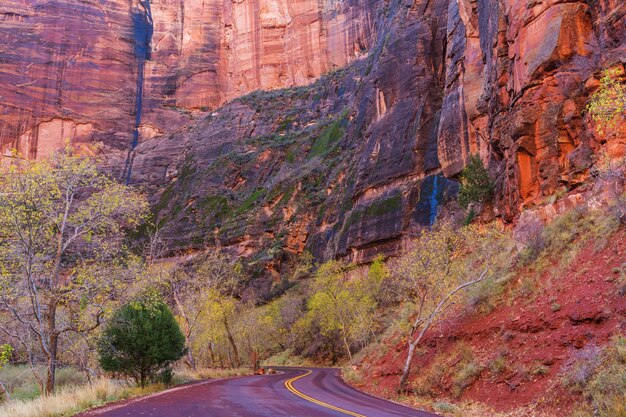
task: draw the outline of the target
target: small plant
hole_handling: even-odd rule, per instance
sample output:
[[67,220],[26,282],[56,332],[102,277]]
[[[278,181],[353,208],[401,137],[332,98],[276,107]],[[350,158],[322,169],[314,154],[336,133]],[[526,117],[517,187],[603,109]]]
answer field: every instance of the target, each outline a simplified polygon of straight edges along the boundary
[[554,301],[551,305],[551,311],[553,312],[557,312],[561,310],[561,305],[559,303],[555,302]]
[[362,382],[362,376],[358,371],[358,370],[351,366],[347,366],[342,369],[342,378],[347,381],[351,383],[358,384]]
[[435,411],[441,413],[446,413],[453,414],[453,415],[459,412],[460,411],[459,407],[456,406],[452,404],[445,402],[435,402],[432,406]]
[[459,371],[453,378],[452,394],[456,397],[460,397],[463,392],[477,380],[478,380],[483,370],[482,366],[474,361],[472,361],[464,365]]
[[537,289],[537,287],[535,281],[530,277],[526,276],[521,279],[518,290],[518,292],[521,297],[529,297],[533,295]]
[[562,380],[562,385],[567,388],[575,392],[581,392],[593,376],[601,361],[601,349],[595,345],[589,345],[575,355],[574,361],[568,367]]
[[586,402],[579,410],[579,416],[620,417],[626,415],[626,336],[616,336],[608,347],[602,350],[596,347],[585,350],[568,370],[564,379],[564,385],[575,392],[581,393]]
[[613,129],[623,120],[626,113],[626,85],[617,78],[622,74],[619,70],[615,69],[605,70],[598,89],[591,97],[587,105],[587,110],[590,117],[596,124],[596,131],[602,135]]
[[621,296],[626,296],[626,263],[625,263],[620,267],[614,268],[614,273],[616,269],[618,274],[619,272],[619,278],[617,283],[618,285],[618,294]]
[[489,369],[493,375],[497,375],[501,374],[506,370],[507,366],[507,362],[506,357],[504,354],[500,354],[487,365]]
[[[8,363],[11,357],[13,350],[11,346],[7,344],[2,344],[4,345],[0,345],[0,371],[4,365]],[[0,399],[2,399],[3,394],[8,400],[10,397],[8,391],[0,380],[0,390],[3,392],[0,392]]]
[[145,387],[148,382],[170,382],[172,372],[168,372],[169,366],[185,354],[185,339],[172,313],[164,302],[149,296],[145,296],[123,306],[115,312],[111,320],[104,331],[99,345],[100,364],[105,371],[122,374],[131,377],[140,387]]
[[534,376],[544,376],[548,374],[549,373],[549,369],[547,366],[539,364],[532,369],[531,374]]
[[481,159],[478,155],[472,155],[467,165],[460,174],[461,188],[459,192],[459,203],[465,210],[469,207],[471,203],[484,203],[493,197],[494,184],[490,177],[488,172]]
[[525,248],[519,253],[519,259],[522,265],[525,265],[535,260],[542,252],[546,246],[546,239],[544,233],[544,223],[538,217],[528,214],[526,212],[521,215],[514,232],[514,235],[516,242],[520,242]]

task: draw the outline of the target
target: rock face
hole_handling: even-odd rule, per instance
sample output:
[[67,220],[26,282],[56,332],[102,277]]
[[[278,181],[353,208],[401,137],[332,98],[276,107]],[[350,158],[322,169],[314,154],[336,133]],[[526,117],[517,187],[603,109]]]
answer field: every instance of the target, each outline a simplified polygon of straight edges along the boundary
[[198,110],[210,110],[233,98],[254,90],[294,86],[309,83],[324,73],[343,66],[363,53],[369,45],[369,7],[360,7],[356,1],[260,0],[234,2],[229,0],[124,0],[75,2],[64,0],[6,0],[0,7],[0,31],[2,62],[0,66],[0,112],[0,144],[3,150],[17,148],[28,158],[46,157],[50,149],[58,149],[68,140],[75,142],[101,142],[109,150],[134,148],[137,143],[179,128],[193,120]]
[[592,162],[591,156],[604,145],[611,156],[624,155],[624,135],[610,138],[596,136],[593,129],[582,116],[589,94],[596,88],[599,69],[611,67],[623,68],[626,61],[626,38],[624,30],[626,23],[626,4],[617,1],[579,2],[554,0],[534,2],[506,0],[451,1],[448,11],[448,35],[446,89],[439,131],[439,153],[443,172],[450,177],[461,171],[468,154],[479,153],[499,180],[496,206],[500,215],[509,220],[518,213],[520,206],[533,204],[560,189],[567,190],[578,185]]
[[624,155],[626,134],[598,136],[583,114],[589,95],[596,89],[602,68],[624,69],[626,58],[626,4],[619,0],[588,1],[450,0],[240,0],[114,0],[106,2],[47,0],[6,0],[0,8],[1,57],[0,68],[0,139],[4,150],[15,146],[30,158],[44,157],[69,139],[77,143],[101,142],[112,166],[133,182],[148,184],[160,220],[171,222],[169,241],[172,251],[218,244],[250,258],[261,270],[278,273],[284,260],[308,248],[319,258],[341,257],[365,262],[379,252],[397,253],[405,238],[434,220],[439,203],[459,187],[454,180],[472,154],[479,154],[496,180],[495,214],[511,222],[523,207],[536,204],[557,191],[567,191],[581,185],[597,154]]

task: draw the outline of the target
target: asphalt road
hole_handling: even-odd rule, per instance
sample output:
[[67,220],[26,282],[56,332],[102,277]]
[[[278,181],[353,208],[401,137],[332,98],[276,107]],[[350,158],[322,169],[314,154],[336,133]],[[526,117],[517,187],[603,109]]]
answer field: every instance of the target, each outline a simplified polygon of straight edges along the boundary
[[337,369],[317,368],[310,369],[290,368],[279,368],[280,373],[275,375],[251,376],[210,381],[176,389],[130,402],[126,404],[112,406],[82,414],[83,417],[93,416],[106,417],[287,417],[437,417],[433,414],[419,411],[367,395],[344,384]]

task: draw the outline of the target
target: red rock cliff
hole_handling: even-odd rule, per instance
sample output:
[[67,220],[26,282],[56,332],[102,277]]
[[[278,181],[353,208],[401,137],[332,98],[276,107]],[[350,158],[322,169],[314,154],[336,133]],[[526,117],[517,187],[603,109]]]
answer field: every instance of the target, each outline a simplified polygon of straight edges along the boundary
[[[170,246],[177,249],[220,243],[270,269],[276,269],[287,255],[308,248],[321,258],[340,256],[365,261],[379,251],[396,252],[407,235],[432,221],[442,198],[456,187],[453,181],[471,154],[478,152],[497,181],[495,214],[512,221],[523,206],[535,204],[557,191],[579,187],[600,151],[616,156],[625,154],[624,129],[610,137],[597,137],[582,113],[604,67],[624,68],[626,57],[626,4],[617,0],[586,1],[466,0],[280,0],[213,0],[113,1],[5,0],[0,8],[1,57],[0,68],[0,137],[4,149],[16,146],[31,158],[46,156],[67,138],[80,142],[102,142],[108,151],[136,149],[125,165],[118,155],[110,160],[121,169],[133,166],[132,180],[150,184],[159,218],[173,221]],[[250,91],[302,86],[268,93],[254,93],[218,107]]]
[[0,7],[0,98],[0,142],[2,149],[17,148],[29,158],[44,157],[70,139],[74,141],[101,142],[110,148],[123,149],[131,144],[134,128],[138,127],[139,139],[147,139],[178,128],[195,118],[189,110],[212,109],[235,97],[257,89],[268,89],[309,83],[324,73],[344,66],[368,48],[370,11],[349,2],[302,0],[253,0],[249,1],[199,0],[117,0],[105,1],[43,0],[5,0]]

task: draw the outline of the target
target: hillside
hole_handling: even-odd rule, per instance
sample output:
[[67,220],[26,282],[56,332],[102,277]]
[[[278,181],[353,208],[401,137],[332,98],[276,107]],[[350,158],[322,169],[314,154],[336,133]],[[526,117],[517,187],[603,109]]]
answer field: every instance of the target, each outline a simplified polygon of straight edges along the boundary
[[[423,343],[422,353],[416,358],[408,396],[397,396],[397,386],[406,353],[405,335],[397,329],[389,332],[381,342],[366,348],[347,375],[355,385],[375,395],[403,401],[413,405],[432,407],[445,415],[464,416],[560,416],[585,415],[584,400],[610,403],[609,397],[615,393],[608,372],[619,378],[624,368],[623,356],[621,362],[596,368],[609,346],[615,344],[622,350],[626,319],[626,301],[625,236],[623,227],[608,238],[595,235],[586,228],[584,220],[570,213],[559,220],[562,250],[559,255],[550,248],[535,262],[499,279],[498,283],[470,292],[458,313],[441,321]],[[614,412],[600,411],[601,416],[619,416],[619,402],[613,402]],[[574,224],[583,232],[569,242]],[[599,373],[595,388],[589,382]]]

